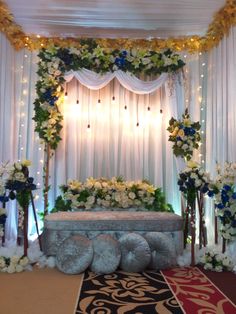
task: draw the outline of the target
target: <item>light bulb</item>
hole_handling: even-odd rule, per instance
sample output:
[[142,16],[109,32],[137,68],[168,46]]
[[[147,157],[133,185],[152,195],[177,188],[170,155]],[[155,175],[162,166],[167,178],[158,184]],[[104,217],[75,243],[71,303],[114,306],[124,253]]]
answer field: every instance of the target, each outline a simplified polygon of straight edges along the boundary
[[127,106],[125,104],[124,109],[127,110]]
[[160,114],[164,113],[163,112],[162,108],[161,110],[160,108]]
[[136,127],[139,127],[139,122],[137,122],[136,125]]
[[148,106],[147,109],[149,111],[152,109]]
[[79,100],[77,98],[76,104],[79,104]]
[[101,100],[99,98],[98,101],[99,105],[101,102]]
[[68,94],[66,90],[64,97],[66,100],[68,98]]

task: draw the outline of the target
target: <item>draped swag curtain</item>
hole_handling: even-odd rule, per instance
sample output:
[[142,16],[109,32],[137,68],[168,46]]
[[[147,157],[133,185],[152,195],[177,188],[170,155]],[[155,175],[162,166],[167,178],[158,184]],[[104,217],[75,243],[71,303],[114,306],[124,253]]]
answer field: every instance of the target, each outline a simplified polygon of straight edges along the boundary
[[[204,55],[183,55],[187,63],[186,72],[186,93],[183,92],[183,86],[177,84],[176,93],[170,97],[167,86],[163,84],[161,88],[149,95],[137,95],[124,89],[116,79],[99,91],[93,91],[81,85],[74,78],[67,86],[69,96],[62,109],[64,116],[64,126],[62,134],[63,139],[52,160],[51,175],[50,207],[53,206],[55,198],[59,193],[58,186],[65,183],[67,179],[72,178],[83,180],[90,175],[95,177],[102,176],[122,175],[129,180],[134,179],[146,178],[156,185],[163,187],[169,202],[173,205],[176,212],[180,213],[180,201],[176,183],[177,177],[176,162],[173,156],[166,129],[168,120],[172,115],[179,118],[187,105],[193,120],[202,120],[203,136],[207,144],[202,146],[200,153],[204,155],[200,158],[197,153],[195,157],[206,161],[207,170],[214,171],[213,160],[223,162],[227,160],[236,161],[234,141],[235,125],[235,111],[233,107],[235,103],[235,28],[230,31],[230,36],[222,41],[220,45],[208,54]],[[43,210],[42,191],[42,170],[43,148],[34,130],[33,113],[33,103],[35,96],[35,83],[37,79],[37,52],[30,53],[27,49],[16,53],[11,47],[4,35],[0,34],[0,78],[0,161],[4,162],[27,158],[33,162],[30,172],[34,176],[38,188],[36,206],[38,210]],[[7,238],[13,238],[16,234],[15,206],[8,207]],[[212,224],[212,209],[207,207],[207,225],[209,229]],[[87,132],[87,123],[91,123],[91,131]],[[147,110],[148,103],[151,107],[149,118]],[[144,129],[144,121],[149,121]],[[136,122],[140,122],[140,127],[136,127]],[[161,116],[159,108],[164,109]],[[34,231],[32,222],[29,227]],[[111,101],[114,93],[115,101]],[[127,104],[127,111],[123,108]],[[79,99],[79,105],[75,102]]]

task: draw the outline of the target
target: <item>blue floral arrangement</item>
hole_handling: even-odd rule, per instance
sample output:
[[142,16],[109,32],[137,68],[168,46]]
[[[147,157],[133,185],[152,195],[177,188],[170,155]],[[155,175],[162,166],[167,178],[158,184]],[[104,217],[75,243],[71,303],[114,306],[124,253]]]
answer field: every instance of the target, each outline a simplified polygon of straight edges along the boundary
[[218,191],[216,187],[217,186],[212,185],[211,181],[210,180],[209,174],[205,172],[204,171],[196,162],[192,161],[188,161],[186,169],[179,174],[178,185],[179,185],[179,189],[184,195],[188,203],[188,204],[192,205],[195,201],[197,196],[197,193],[200,192],[204,194],[206,194],[210,197],[213,197]]
[[217,211],[217,216],[219,217],[221,224],[220,231],[223,237],[227,240],[232,240],[236,235],[236,198],[235,185],[225,184],[220,191],[219,195],[216,198],[215,207],[216,205]]
[[191,122],[190,117],[187,108],[182,116],[182,120],[177,120],[172,117],[169,122],[169,126],[167,129],[170,133],[168,140],[174,143],[172,149],[173,147],[173,152],[175,156],[185,157],[188,161],[192,158],[194,149],[198,149],[201,139],[200,130],[201,126],[199,122]]

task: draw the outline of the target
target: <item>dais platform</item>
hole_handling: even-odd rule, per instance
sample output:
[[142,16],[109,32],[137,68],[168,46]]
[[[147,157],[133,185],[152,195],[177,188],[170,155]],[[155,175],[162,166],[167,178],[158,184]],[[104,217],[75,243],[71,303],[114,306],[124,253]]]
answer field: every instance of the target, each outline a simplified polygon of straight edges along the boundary
[[72,235],[83,235],[91,239],[100,234],[109,234],[118,240],[124,233],[133,232],[143,235],[147,232],[162,232],[171,235],[175,244],[177,256],[183,252],[183,219],[178,215],[172,213],[139,211],[135,212],[123,211],[91,211],[87,212],[60,212],[47,215],[45,219],[44,231],[42,236],[43,244],[43,250],[46,255],[55,255],[59,246],[64,240]]

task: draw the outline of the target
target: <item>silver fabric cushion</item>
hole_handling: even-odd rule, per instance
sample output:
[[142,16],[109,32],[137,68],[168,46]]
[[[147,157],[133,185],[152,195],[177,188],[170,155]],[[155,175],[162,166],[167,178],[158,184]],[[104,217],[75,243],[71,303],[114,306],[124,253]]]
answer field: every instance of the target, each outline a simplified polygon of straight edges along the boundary
[[149,268],[155,270],[160,269],[164,269],[169,268],[175,265],[176,265],[176,252],[173,238],[172,237],[167,235],[160,232],[148,232],[144,236],[148,243],[151,250],[151,261],[148,267]]
[[75,235],[64,240],[57,250],[56,259],[56,265],[59,270],[67,274],[75,274],[82,273],[89,266],[92,261],[93,255],[93,249],[92,242],[87,238],[83,236]]
[[124,235],[119,239],[121,251],[121,261],[120,266],[122,270],[129,272],[140,272],[144,270],[149,264],[151,259],[151,252],[149,246],[147,242],[141,235],[134,233],[129,233]]
[[92,263],[89,268],[94,272],[98,274],[108,274],[112,273],[118,268],[120,261],[121,257],[121,253],[119,243],[109,235],[105,234],[101,234],[92,240],[93,247],[94,253]]

